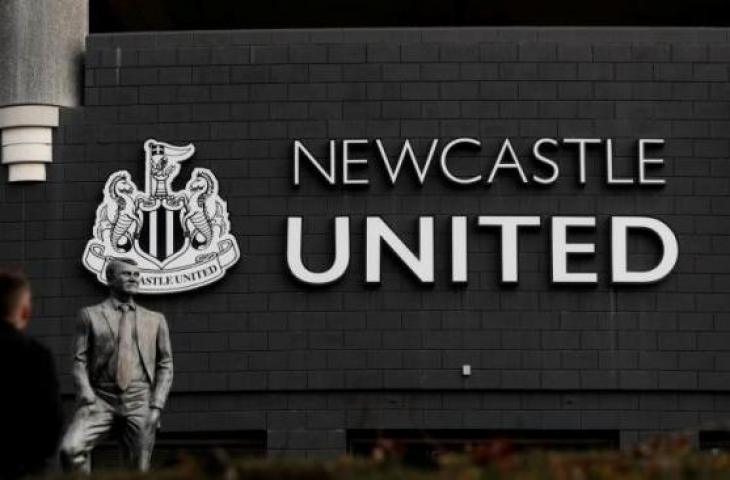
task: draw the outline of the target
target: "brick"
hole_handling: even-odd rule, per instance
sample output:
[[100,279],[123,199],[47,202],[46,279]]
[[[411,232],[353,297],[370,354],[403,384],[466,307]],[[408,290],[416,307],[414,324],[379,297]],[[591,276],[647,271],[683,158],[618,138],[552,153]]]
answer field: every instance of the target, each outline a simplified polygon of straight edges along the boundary
[[224,47],[211,48],[210,52],[210,63],[213,64],[232,65],[239,64],[248,64],[251,60],[251,47],[245,46],[228,46]]
[[373,82],[381,80],[382,76],[382,66],[375,64],[349,64],[343,66],[343,81],[362,81]]
[[615,79],[619,81],[647,81],[652,79],[654,74],[654,64],[650,63],[638,63],[634,62],[632,63],[619,63],[615,64]]
[[[417,64],[390,64],[382,67],[382,79],[385,81],[408,81],[417,80],[421,77],[421,73]],[[429,77],[424,76],[424,80]]]
[[454,43],[450,44],[444,44],[439,47],[439,60],[447,62],[465,62],[478,61],[480,58],[480,50],[478,45],[472,44],[461,44]]
[[578,63],[578,78],[584,80],[612,80],[614,77],[614,65],[607,63]]
[[306,82],[308,78],[308,69],[302,65],[274,65],[269,68],[270,73],[269,80],[270,82],[281,83]]
[[658,63],[654,65],[654,74],[653,78],[656,80],[665,81],[691,81],[693,73],[692,65],[688,63]]
[[171,85],[178,84],[188,84],[192,83],[193,75],[193,69],[190,67],[166,67],[158,69],[158,80],[160,84],[167,84]]
[[175,65],[177,62],[177,52],[173,49],[159,49],[149,50],[145,49],[138,52],[138,63],[142,66],[154,66]]
[[456,82],[442,83],[440,87],[440,96],[444,99],[465,99],[473,98],[478,94],[479,88],[479,83],[474,81],[468,82]]
[[708,57],[708,47],[706,44],[696,43],[684,43],[680,44],[673,44],[671,47],[671,56],[672,60],[681,62],[694,61],[705,61]]
[[619,44],[615,44],[593,45],[593,60],[599,62],[626,62],[632,60],[631,49],[631,45]]
[[640,43],[636,43],[631,46],[631,55],[634,60],[642,62],[645,61],[656,62],[669,60],[671,49],[670,45],[664,44],[656,42],[642,44]]
[[401,46],[400,56],[403,62],[429,62],[438,60],[439,56],[439,45],[435,44],[420,43],[416,44],[406,44]]
[[288,59],[288,50],[286,46],[280,45],[275,45],[259,46],[257,45],[250,48],[250,63],[255,64],[272,64],[285,63]]
[[536,389],[540,384],[540,372],[536,371],[521,370],[519,371],[507,371],[501,372],[501,384],[502,388],[513,389]]
[[496,80],[498,77],[498,66],[494,64],[476,63],[462,63],[460,66],[460,78],[463,80]]
[[547,389],[571,390],[579,388],[580,384],[580,376],[579,371],[575,370],[575,371],[562,370],[560,371],[545,371],[541,372],[541,384],[542,388]]
[[181,65],[190,65],[188,64],[203,65],[209,63],[211,60],[211,52],[209,48],[205,47],[184,47],[177,50],[177,63]]
[[650,371],[637,370],[635,371],[626,371],[620,372],[619,379],[619,386],[622,388],[635,390],[656,389],[658,386],[658,382],[657,373]]
[[481,45],[480,46],[480,57],[481,61],[493,62],[506,61],[512,61],[517,59],[518,46],[512,43],[486,43]]
[[342,44],[340,45],[330,45],[328,48],[328,61],[334,63],[363,63],[366,59],[366,48],[364,44]]
[[109,72],[115,81],[111,82],[105,81],[104,77],[101,74],[105,72],[104,70],[97,71],[97,84],[101,86],[104,85],[116,84],[129,85],[152,85],[158,83],[158,69],[154,68],[127,68],[120,71],[115,69]]
[[542,332],[541,339],[541,345],[547,349],[565,349],[578,348],[580,344],[580,337],[578,333],[574,332]]
[[192,83],[199,84],[224,84],[229,83],[231,78],[230,67],[224,65],[220,66],[193,67],[192,71]]
[[[459,78],[460,73],[460,69],[457,64],[441,63],[423,63],[419,65],[413,65],[407,64],[402,67],[408,68],[408,78],[401,78],[404,80],[410,80],[437,81],[455,80]],[[384,79],[386,77],[387,68],[384,72]]]
[[317,65],[308,65],[309,77],[309,81],[314,82],[324,82],[341,81],[343,78],[343,65]]
[[211,98],[211,88],[208,86],[180,86],[176,91],[175,100],[180,102],[191,103],[201,103],[207,101]]
[[717,64],[713,63],[693,63],[693,79],[700,81],[727,81],[728,77],[728,69],[726,64],[720,63]]
[[379,43],[377,44],[368,44],[366,48],[367,50],[367,61],[373,63],[392,62],[396,62],[400,61],[400,46],[396,44]]
[[580,384],[582,388],[590,390],[613,389],[618,388],[619,383],[618,380],[618,374],[613,371],[597,371],[580,371]]
[[590,45],[575,43],[577,44],[557,44],[557,58],[559,61],[584,62],[590,62],[592,59],[592,50]]
[[557,59],[557,49],[556,45],[545,42],[527,42],[519,44],[518,49],[518,59],[521,61],[553,61]]

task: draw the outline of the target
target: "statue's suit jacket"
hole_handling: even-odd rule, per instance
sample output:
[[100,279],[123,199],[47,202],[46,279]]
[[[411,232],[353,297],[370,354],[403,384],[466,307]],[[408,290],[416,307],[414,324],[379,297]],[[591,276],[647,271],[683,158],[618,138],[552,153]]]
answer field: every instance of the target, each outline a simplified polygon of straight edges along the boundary
[[[77,386],[80,399],[83,403],[92,403],[95,399],[94,387],[105,370],[114,352],[118,347],[118,322],[114,321],[114,316],[120,313],[113,308],[111,298],[99,304],[82,308],[79,313],[74,349],[73,375]],[[168,327],[164,315],[144,308],[136,303],[136,320],[137,342],[144,369],[152,387],[150,406],[163,408],[172,383],[173,369],[171,346]]]

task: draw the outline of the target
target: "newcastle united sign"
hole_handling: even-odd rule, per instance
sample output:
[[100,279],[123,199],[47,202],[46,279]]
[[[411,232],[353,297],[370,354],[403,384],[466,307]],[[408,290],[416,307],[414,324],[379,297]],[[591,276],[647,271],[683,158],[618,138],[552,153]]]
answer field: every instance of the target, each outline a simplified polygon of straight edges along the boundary
[[[109,176],[103,190],[104,199],[97,210],[92,239],[86,244],[82,263],[104,283],[105,266],[111,257],[133,257],[141,266],[141,292],[155,294],[191,290],[219,280],[240,257],[237,241],[231,233],[227,205],[219,195],[218,181],[209,169],[195,168],[184,189],[176,192],[171,185],[180,172],[180,163],[194,155],[194,145],[176,146],[150,139],[145,144],[145,190],[139,190],[128,171],[117,171]],[[615,156],[613,138],[540,138],[533,143],[530,154],[520,157],[507,137],[498,145],[496,157],[482,155],[480,139],[458,138],[445,142],[434,138],[426,155],[417,155],[409,139],[404,140],[399,148],[386,147],[380,139],[334,139],[313,149],[297,139],[293,144],[291,188],[308,181],[330,186],[362,188],[370,183],[369,167],[380,168],[394,189],[402,177],[422,187],[436,176],[455,189],[486,188],[502,180],[527,185],[551,186],[566,174],[555,155],[562,149],[576,162],[577,169],[567,170],[579,187],[597,181],[606,185],[637,189],[662,187],[667,181],[659,175],[665,161],[655,151],[664,145],[664,139],[640,139],[632,146],[633,156]],[[408,245],[377,212],[364,217],[363,248],[351,249],[351,215],[335,216],[331,262],[326,268],[310,269],[303,258],[304,217],[291,215],[282,220],[285,225],[286,267],[296,280],[315,287],[341,281],[350,267],[351,252],[361,250],[365,253],[363,276],[364,284],[380,284],[384,250],[390,250],[402,268],[411,272],[419,283],[434,283],[437,228],[448,229],[437,247],[448,250],[451,264],[448,282],[462,285],[469,281],[469,236],[486,229],[496,231],[500,238],[501,284],[519,284],[519,237],[524,230],[544,230],[549,236],[549,281],[553,284],[597,284],[599,271],[574,271],[570,266],[570,258],[596,254],[596,241],[574,241],[571,233],[596,231],[598,216],[489,215],[487,211],[473,219],[460,214],[438,220],[432,215],[418,216],[417,245]],[[670,227],[660,219],[640,215],[610,216],[605,223],[610,230],[610,284],[647,284],[659,282],[672,272],[679,258],[679,241]],[[637,232],[655,237],[661,250],[654,264],[640,268],[630,264],[629,237]],[[472,159],[468,173],[457,167],[457,157]]]
[[183,191],[173,191],[172,183],[180,171],[180,163],[190,158],[195,152],[194,145],[176,146],[155,140],[149,140],[144,143],[145,157],[145,189],[140,191],[128,171],[116,171],[109,176],[103,190],[103,201],[97,210],[92,239],[88,241],[83,256],[83,264],[105,284],[105,265],[113,257],[127,257],[137,261],[141,270],[140,293],[157,294],[191,290],[214,282],[223,277],[227,269],[237,262],[240,255],[236,239],[231,235],[227,206],[218,193],[218,180],[209,169],[195,168]]
[[[421,186],[438,177],[454,189],[487,188],[501,180],[525,185],[552,186],[561,176],[561,164],[554,158],[559,149],[566,149],[577,161],[577,184],[584,187],[589,181],[588,170],[595,172],[591,181],[599,179],[607,185],[620,185],[624,188],[655,188],[666,183],[666,179],[655,176],[665,161],[649,153],[665,145],[664,139],[638,139],[634,149],[635,157],[622,159],[635,174],[618,176],[616,165],[619,161],[614,154],[614,140],[597,138],[540,138],[533,143],[530,157],[520,158],[508,137],[500,142],[493,158],[483,156],[481,139],[457,138],[445,142],[433,138],[427,153],[418,157],[409,139],[404,141],[400,149],[389,151],[381,140],[356,139],[330,140],[327,148],[311,149],[301,141],[294,141],[292,182],[297,188],[306,180],[333,186],[363,188],[370,184],[369,172],[372,167],[380,167],[391,185],[396,187],[400,178],[409,177]],[[471,219],[463,215],[455,215],[445,222],[447,231],[440,248],[450,249],[451,269],[448,281],[454,284],[468,283],[468,248],[470,225],[500,232],[501,284],[519,284],[519,235],[523,230],[548,229],[550,241],[550,280],[552,284],[597,284],[599,272],[571,271],[569,258],[596,254],[595,242],[577,242],[569,238],[574,231],[592,231],[598,226],[595,215],[542,217],[537,215],[484,215]],[[676,236],[669,226],[659,219],[643,216],[611,216],[608,222],[611,258],[610,279],[611,284],[648,284],[658,282],[670,274],[678,260],[679,244]],[[380,284],[384,249],[390,250],[401,265],[421,283],[428,284],[435,282],[436,221],[433,215],[418,216],[417,248],[407,245],[380,215],[367,215],[364,220],[364,284]],[[315,271],[306,266],[302,254],[304,218],[292,216],[287,219],[286,257],[290,273],[299,281],[314,286],[331,284],[343,278],[350,263],[350,216],[334,217],[334,256],[328,268]],[[628,237],[638,231],[655,237],[662,249],[658,261],[649,268],[638,269],[629,265]],[[471,160],[472,170],[467,174],[455,166],[456,152]],[[589,149],[592,154],[593,165],[588,163]]]

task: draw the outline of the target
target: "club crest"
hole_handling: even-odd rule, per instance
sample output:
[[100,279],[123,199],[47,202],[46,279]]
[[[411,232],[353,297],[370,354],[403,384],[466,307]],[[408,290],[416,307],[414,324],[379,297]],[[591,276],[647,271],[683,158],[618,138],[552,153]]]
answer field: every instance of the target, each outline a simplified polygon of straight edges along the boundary
[[175,191],[171,185],[180,172],[180,163],[192,157],[195,151],[194,145],[176,146],[152,139],[144,142],[145,160],[145,190],[140,191],[128,171],[122,170],[112,173],[107,179],[103,192],[104,199],[97,209],[91,239],[87,243],[82,260],[85,267],[97,276],[99,281],[106,284],[105,269],[107,262],[113,257],[127,257],[138,261],[141,270],[140,293],[161,294],[191,290],[212,283],[223,277],[227,269],[236,263],[240,256],[237,242],[231,234],[227,204],[220,198],[217,177],[207,168],[195,168],[183,190]]

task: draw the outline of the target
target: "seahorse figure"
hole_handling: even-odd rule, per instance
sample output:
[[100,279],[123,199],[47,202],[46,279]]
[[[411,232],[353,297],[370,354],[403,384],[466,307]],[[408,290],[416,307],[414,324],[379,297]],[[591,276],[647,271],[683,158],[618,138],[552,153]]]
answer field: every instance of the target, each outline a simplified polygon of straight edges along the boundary
[[225,208],[217,193],[217,184],[210,170],[199,168],[194,171],[185,189],[190,193],[187,199],[186,212],[183,218],[183,223],[189,227],[191,241],[194,248],[203,249],[210,245],[215,236],[215,229],[218,228],[218,234],[226,228],[226,216]]
[[99,227],[97,233],[100,239],[103,231],[110,230],[110,243],[117,252],[126,252],[130,250],[142,221],[137,208],[137,199],[138,193],[136,185],[131,181],[128,172],[120,172],[111,177],[107,183],[106,190],[107,201],[100,207],[97,214]]

